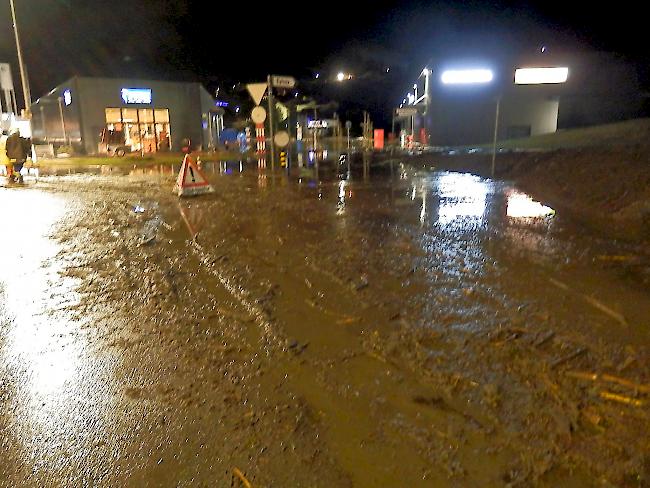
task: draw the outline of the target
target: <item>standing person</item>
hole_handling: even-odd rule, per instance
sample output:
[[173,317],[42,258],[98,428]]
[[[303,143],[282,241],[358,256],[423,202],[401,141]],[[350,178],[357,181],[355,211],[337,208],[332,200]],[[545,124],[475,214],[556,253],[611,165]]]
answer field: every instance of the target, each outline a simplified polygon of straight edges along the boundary
[[10,161],[7,155],[6,148],[6,142],[8,138],[6,131],[2,130],[0,133],[0,166],[5,166],[7,178],[11,179],[13,166]]
[[22,138],[18,129],[15,129],[11,135],[7,138],[6,145],[6,149],[7,155],[10,160],[16,160],[13,164],[13,182],[23,183],[23,178],[20,172],[27,158],[28,152],[27,147],[31,145],[31,140],[29,139]]

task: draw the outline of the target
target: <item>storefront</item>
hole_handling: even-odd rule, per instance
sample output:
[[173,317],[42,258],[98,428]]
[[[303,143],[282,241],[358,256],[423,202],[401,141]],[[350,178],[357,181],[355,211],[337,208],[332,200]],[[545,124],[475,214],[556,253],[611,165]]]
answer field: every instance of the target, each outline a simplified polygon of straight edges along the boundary
[[215,106],[214,101],[204,87],[197,83],[166,82],[162,81],[75,77],[60,85],[32,104],[34,138],[39,141],[61,145],[72,145],[76,151],[88,154],[115,154],[120,155],[131,152],[146,153],[180,150],[182,140],[189,137],[195,145],[207,149],[214,146],[218,139],[217,129],[222,126],[221,119],[222,110]]

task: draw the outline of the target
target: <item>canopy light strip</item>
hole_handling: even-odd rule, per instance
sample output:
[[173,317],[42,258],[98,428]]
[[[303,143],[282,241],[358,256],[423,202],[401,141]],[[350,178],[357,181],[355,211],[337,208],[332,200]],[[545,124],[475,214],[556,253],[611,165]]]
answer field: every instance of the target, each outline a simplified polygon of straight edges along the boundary
[[441,80],[443,84],[473,84],[488,83],[493,80],[493,74],[491,70],[487,69],[468,69],[464,70],[448,70],[443,72],[441,76]]
[[568,67],[546,67],[544,68],[520,68],[515,70],[515,84],[554,84],[566,82],[568,77]]

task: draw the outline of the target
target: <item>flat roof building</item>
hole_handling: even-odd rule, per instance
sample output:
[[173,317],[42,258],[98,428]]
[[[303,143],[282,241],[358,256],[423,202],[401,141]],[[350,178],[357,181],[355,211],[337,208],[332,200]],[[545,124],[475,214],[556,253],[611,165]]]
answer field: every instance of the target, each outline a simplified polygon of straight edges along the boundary
[[[501,59],[494,57],[493,61],[467,58],[450,61],[440,58],[431,61],[419,75],[399,105],[395,120],[402,130],[420,142],[437,146],[451,146],[489,143],[494,139],[501,140],[526,137],[554,132],[561,129],[615,122],[641,116],[648,97],[640,87],[635,67],[607,53],[582,52],[551,55],[540,53],[535,56],[512,56]],[[528,72],[546,70],[545,75],[564,74],[562,78],[517,79],[518,68],[525,68]],[[462,78],[470,75],[477,78],[470,80]]]
[[119,150],[150,153],[161,151],[180,151],[182,139],[189,138],[193,145],[206,149],[214,146],[218,140],[218,133],[222,126],[222,109],[216,108],[213,98],[200,83],[157,81],[152,80],[75,77],[61,84],[31,105],[32,117],[33,139],[74,146],[76,150],[88,154],[99,154]]

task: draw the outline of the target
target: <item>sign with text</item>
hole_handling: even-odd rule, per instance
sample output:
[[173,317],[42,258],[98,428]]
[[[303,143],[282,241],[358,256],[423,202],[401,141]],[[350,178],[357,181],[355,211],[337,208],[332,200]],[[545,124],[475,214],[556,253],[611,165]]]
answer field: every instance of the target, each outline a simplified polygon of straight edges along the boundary
[[295,88],[296,81],[293,77],[287,76],[281,76],[271,75],[271,83],[273,87],[280,88]]
[[326,120],[309,120],[308,123],[308,128],[311,129],[317,129],[328,128],[329,126],[328,121]]
[[123,88],[121,91],[121,97],[125,104],[151,104],[152,100],[152,90],[144,88]]
[[411,117],[417,115],[418,112],[416,108],[412,107],[408,107],[404,108],[400,108],[396,109],[396,115],[399,117]]

